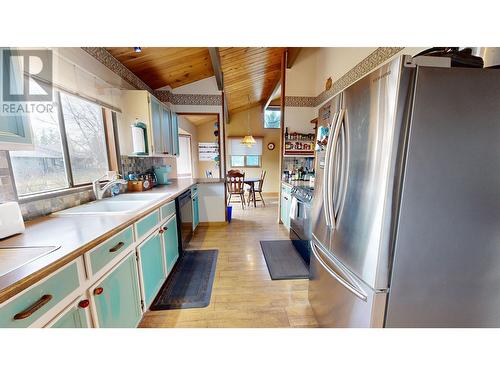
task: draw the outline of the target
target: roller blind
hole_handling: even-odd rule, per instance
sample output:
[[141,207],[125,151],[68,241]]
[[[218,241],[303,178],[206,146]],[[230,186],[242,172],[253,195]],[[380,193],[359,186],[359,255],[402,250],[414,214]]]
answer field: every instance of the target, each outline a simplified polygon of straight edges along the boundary
[[251,148],[241,144],[243,137],[239,138],[230,138],[230,155],[262,155],[262,143],[263,143],[261,138],[255,138],[256,142]]

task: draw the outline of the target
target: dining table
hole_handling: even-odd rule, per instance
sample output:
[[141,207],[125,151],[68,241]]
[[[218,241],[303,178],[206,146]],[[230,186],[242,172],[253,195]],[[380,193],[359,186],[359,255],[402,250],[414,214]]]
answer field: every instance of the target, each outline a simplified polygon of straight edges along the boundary
[[255,183],[260,181],[260,177],[245,177],[244,179],[244,183],[250,186],[250,191],[249,193],[253,199],[254,207],[256,207],[256,203],[255,188]]

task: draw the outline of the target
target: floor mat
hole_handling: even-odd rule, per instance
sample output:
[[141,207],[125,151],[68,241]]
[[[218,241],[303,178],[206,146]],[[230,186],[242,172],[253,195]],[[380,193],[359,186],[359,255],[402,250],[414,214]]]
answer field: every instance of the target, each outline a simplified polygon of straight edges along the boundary
[[199,308],[208,306],[210,302],[212,287],[215,273],[218,250],[194,250],[184,251],[181,257],[150,308],[152,310],[163,310],[193,308]]
[[309,279],[309,269],[307,265],[295,248],[290,240],[276,240],[272,241],[260,241],[261,248],[272,280],[295,279]]

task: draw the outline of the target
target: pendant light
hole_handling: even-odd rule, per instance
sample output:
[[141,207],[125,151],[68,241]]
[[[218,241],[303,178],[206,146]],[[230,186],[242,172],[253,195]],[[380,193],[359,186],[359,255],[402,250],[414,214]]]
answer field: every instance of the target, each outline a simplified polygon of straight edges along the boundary
[[[256,142],[254,138],[251,134],[250,123],[250,107],[247,111],[248,115],[247,116],[248,136],[247,134],[240,143],[250,148],[255,144],[256,144]],[[250,105],[250,96],[248,96],[248,99]]]

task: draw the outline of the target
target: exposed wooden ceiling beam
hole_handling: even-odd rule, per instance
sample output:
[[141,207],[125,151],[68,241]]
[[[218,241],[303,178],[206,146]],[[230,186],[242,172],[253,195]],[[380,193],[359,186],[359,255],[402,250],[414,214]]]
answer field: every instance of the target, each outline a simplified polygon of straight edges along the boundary
[[221,68],[220,62],[219,51],[217,47],[209,47],[208,49],[212,64],[217,84],[219,90],[223,91],[223,74]]
[[223,105],[224,117],[225,122],[229,124],[229,115],[227,105],[227,99],[225,95],[224,88],[224,84],[223,73],[221,68],[219,51],[219,47],[209,47],[208,49],[217,84],[218,90],[222,91],[223,100],[222,101]]
[[268,98],[265,103],[264,108],[267,108],[272,101],[276,96],[277,94],[281,92],[281,81],[282,80],[278,81],[275,87]]

